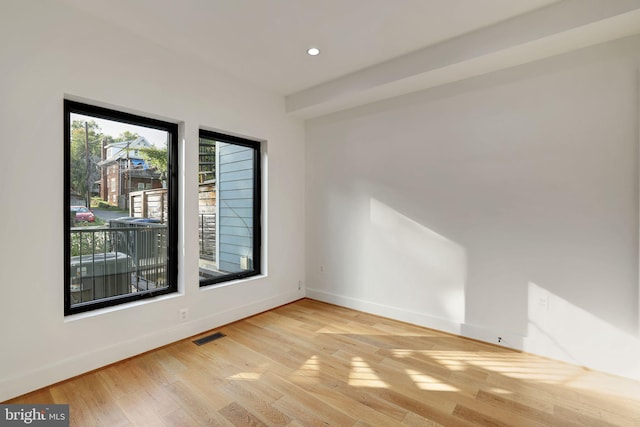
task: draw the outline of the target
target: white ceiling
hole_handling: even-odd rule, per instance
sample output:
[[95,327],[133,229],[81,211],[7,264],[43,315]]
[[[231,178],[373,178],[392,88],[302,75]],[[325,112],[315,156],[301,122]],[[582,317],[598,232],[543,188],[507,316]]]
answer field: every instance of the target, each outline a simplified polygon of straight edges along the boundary
[[[553,0],[178,0],[67,0],[72,4],[105,20],[169,48],[187,52],[220,69],[283,95],[287,95],[459,35],[464,34],[557,1]],[[309,46],[318,46],[323,52],[317,57],[309,57],[305,52]]]
[[[288,111],[308,117],[434,85],[423,82],[424,73],[522,46],[602,21],[640,10],[640,0],[232,0],[63,0],[67,3],[114,25],[123,28],[163,46],[196,57],[215,68],[270,91],[287,97]],[[618,37],[640,31],[639,21],[631,20],[631,29],[620,32],[620,22],[614,23]],[[353,77],[366,82],[356,89],[357,96],[345,103],[345,94],[354,92]],[[315,58],[305,54],[309,46],[318,46],[322,52]],[[458,52],[458,58],[442,59],[443,48]],[[601,35],[588,45],[615,37]],[[407,85],[407,78],[419,80],[423,83]],[[448,73],[463,78],[470,73]],[[446,83],[448,79],[436,78],[436,84]],[[403,90],[392,89],[403,80]],[[485,68],[477,68],[469,74],[476,74]],[[582,46],[575,43],[564,50]],[[546,49],[551,54],[560,53],[553,49]],[[485,73],[497,67],[486,67]]]

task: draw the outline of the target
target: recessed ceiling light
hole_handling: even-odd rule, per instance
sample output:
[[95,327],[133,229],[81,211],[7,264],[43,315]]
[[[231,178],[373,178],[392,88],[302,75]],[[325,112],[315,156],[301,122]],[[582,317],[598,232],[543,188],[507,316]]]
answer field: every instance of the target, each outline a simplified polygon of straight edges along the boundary
[[307,50],[308,55],[313,56],[319,55],[320,51],[319,49],[315,47],[312,47]]

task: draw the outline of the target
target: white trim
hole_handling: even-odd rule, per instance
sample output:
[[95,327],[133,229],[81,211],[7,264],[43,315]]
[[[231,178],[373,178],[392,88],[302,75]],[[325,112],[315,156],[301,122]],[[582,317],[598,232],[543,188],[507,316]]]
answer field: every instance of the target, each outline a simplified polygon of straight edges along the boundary
[[636,105],[637,120],[636,127],[636,144],[638,157],[636,167],[636,172],[638,180],[638,187],[639,191],[638,196],[638,229],[637,231],[639,256],[638,261],[638,298],[636,310],[637,310],[638,322],[636,334],[639,339],[640,337],[640,69],[636,69],[636,79],[635,83],[636,97],[637,102]]
[[0,381],[0,401],[6,400],[105,366],[125,359],[195,335],[297,300],[301,298],[297,290],[283,293],[277,296],[257,301],[208,316],[189,322],[180,323],[173,327],[160,329],[148,334],[95,349],[49,364],[28,372],[18,374]]
[[359,299],[327,292],[315,289],[306,288],[306,296],[313,299],[369,313],[413,324],[438,330],[454,334],[460,335],[461,328],[462,324],[445,319],[432,316],[419,312]]
[[[527,337],[514,334],[500,332],[500,334],[481,326],[465,323],[458,323],[419,312],[345,296],[313,289],[307,289],[305,295],[309,298],[357,310],[441,331],[469,338],[518,350],[523,350],[523,344]],[[498,337],[502,339],[498,343]]]

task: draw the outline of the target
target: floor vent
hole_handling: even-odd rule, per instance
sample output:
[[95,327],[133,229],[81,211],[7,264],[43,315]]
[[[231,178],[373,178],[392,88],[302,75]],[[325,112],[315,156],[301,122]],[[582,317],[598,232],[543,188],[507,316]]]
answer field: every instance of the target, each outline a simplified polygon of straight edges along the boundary
[[220,332],[215,333],[193,341],[196,345],[202,345],[215,340],[225,337],[226,335]]

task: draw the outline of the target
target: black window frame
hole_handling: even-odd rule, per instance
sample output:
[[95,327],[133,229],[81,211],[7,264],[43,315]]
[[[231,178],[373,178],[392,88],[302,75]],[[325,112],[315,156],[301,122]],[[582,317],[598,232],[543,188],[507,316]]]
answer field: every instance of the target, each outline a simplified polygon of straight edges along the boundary
[[[64,312],[65,316],[123,304],[130,302],[151,298],[161,295],[178,292],[178,187],[178,124],[103,107],[65,99],[64,104],[64,196],[64,252]],[[143,291],[100,299],[81,303],[71,306],[71,290],[69,281],[71,276],[71,219],[68,211],[71,204],[70,190],[71,182],[70,172],[71,154],[71,113],[80,114],[118,122],[161,130],[168,132],[167,150],[168,162],[167,169],[168,211],[167,234],[167,257],[166,288]]]
[[238,145],[250,148],[254,151],[253,162],[253,228],[252,269],[241,272],[229,273],[219,277],[215,277],[199,281],[199,286],[204,287],[260,275],[262,274],[262,199],[261,142],[219,132],[199,129],[199,139],[210,139],[220,142]]

